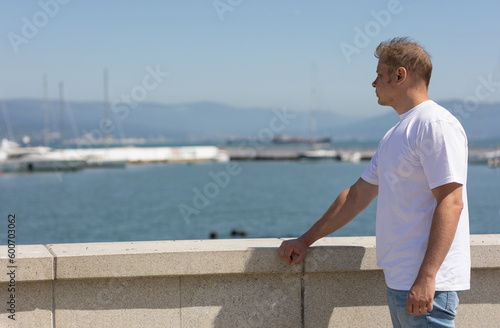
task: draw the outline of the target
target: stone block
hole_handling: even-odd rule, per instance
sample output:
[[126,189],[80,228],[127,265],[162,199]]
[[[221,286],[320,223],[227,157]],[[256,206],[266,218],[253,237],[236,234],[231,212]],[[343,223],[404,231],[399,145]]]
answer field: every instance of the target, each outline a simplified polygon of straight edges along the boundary
[[471,235],[471,264],[472,268],[496,268],[500,267],[500,235]]
[[181,277],[182,319],[182,327],[250,328],[264,327],[297,328],[302,327],[301,308],[301,279],[298,273],[282,274],[217,275],[200,277]]
[[200,275],[211,274],[253,273],[294,272],[301,271],[301,266],[290,266],[285,262],[280,260],[276,250],[282,242],[278,239],[241,239],[239,240],[202,240],[135,242],[74,244],[64,244],[48,245],[49,249],[56,255],[56,279],[65,279],[152,276]]
[[[15,277],[16,281],[30,281],[53,280],[53,256],[44,245],[16,245],[14,263],[10,263],[10,259],[8,256],[8,246],[0,246],[0,266],[3,268],[9,268],[9,266],[15,266],[16,275]],[[10,277],[5,274],[0,274],[0,283],[9,281]]]
[[51,301],[51,282],[47,281],[31,282],[33,281],[19,282],[16,281],[15,292],[15,321],[7,317],[12,314],[7,311],[7,304],[10,294],[7,290],[9,283],[1,283],[0,286],[2,306],[0,308],[0,327],[7,328],[29,328],[33,327],[42,328],[52,328]]
[[55,323],[56,327],[86,328],[91,327],[109,328],[114,327],[126,328],[139,327],[157,328],[172,327],[180,328],[180,299],[179,278],[159,277],[132,279],[128,278],[120,279],[98,279],[64,280],[54,282],[54,289]]
[[498,304],[460,304],[458,309],[456,318],[455,323],[456,327],[469,327],[492,328],[498,328],[500,325],[500,308]]
[[500,286],[500,268],[495,269],[474,269],[471,273],[471,289],[467,291],[462,291],[460,295],[460,304],[457,313],[456,323],[457,327],[468,327],[495,328],[499,327],[500,319]]
[[371,270],[354,272],[352,271],[325,273],[306,273],[304,277],[304,313],[305,323],[304,328],[349,327],[392,327],[391,321],[386,301],[386,286],[382,270],[376,271]]
[[328,237],[319,240],[310,247],[305,261],[305,272],[321,272],[344,271],[373,270],[379,270],[376,264],[376,260],[375,237]]

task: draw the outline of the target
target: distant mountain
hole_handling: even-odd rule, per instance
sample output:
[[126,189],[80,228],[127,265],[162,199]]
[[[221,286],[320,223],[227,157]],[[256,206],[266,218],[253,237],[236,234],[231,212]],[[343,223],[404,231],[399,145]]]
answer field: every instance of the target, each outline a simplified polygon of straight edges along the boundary
[[476,107],[473,106],[460,100],[452,100],[448,101],[437,102],[446,108],[456,116],[462,124],[468,136],[469,140],[496,139],[500,138],[500,103],[481,104]]
[[[301,112],[291,113],[281,108],[272,109],[254,108],[235,108],[220,103],[206,102],[175,104],[140,103],[135,106],[120,104],[111,105],[108,122],[103,119],[103,104],[99,102],[65,102],[64,125],[61,124],[61,114],[58,101],[48,101],[49,127],[53,141],[57,141],[62,127],[65,140],[78,139],[87,134],[89,138],[102,139],[107,126],[110,135],[116,138],[139,138],[171,141],[206,140],[253,137],[270,138],[271,134],[308,137],[310,133],[310,112]],[[359,119],[326,111],[316,111],[316,136],[330,136],[337,140],[379,140],[398,120],[397,114],[393,112],[369,119]],[[3,112],[0,116],[0,138],[10,137],[11,132],[18,142],[24,136],[29,136],[34,144],[43,142],[44,118],[43,102],[38,99],[16,99],[4,101]],[[500,138],[500,103],[480,105],[476,110],[469,109],[460,101],[453,101],[438,102],[451,111],[462,123],[470,139],[489,139]]]
[[[467,134],[470,141],[477,140],[487,140],[500,139],[500,103],[482,104],[476,108],[465,105],[463,101],[457,100],[450,100],[446,101],[437,101],[438,104],[449,110],[452,114],[456,116],[463,126]],[[368,140],[381,139],[388,130],[398,122],[399,118],[395,111],[378,117],[362,120],[336,129],[332,136],[339,138],[350,136],[353,138],[366,139]]]
[[[69,102],[65,104],[64,125],[61,125],[61,114],[58,101],[48,101],[48,107],[50,131],[58,138],[61,128],[66,140],[77,138],[89,133],[95,138],[102,137],[107,125],[111,136],[116,137],[175,140],[179,141],[193,139],[197,140],[239,138],[258,136],[269,139],[271,133],[277,135],[310,136],[310,114],[306,112],[292,113],[282,108],[271,109],[253,108],[234,108],[221,103],[207,102],[176,104],[141,103],[134,106],[119,104],[110,107],[109,122],[103,119],[103,104],[99,102]],[[43,141],[44,119],[43,101],[36,99],[5,100],[5,106],[10,124],[0,119],[0,137],[7,137],[9,133],[8,125],[18,141],[23,135],[28,135],[34,143]],[[354,123],[356,119],[330,112],[318,111],[316,117],[318,136],[327,136],[331,130],[343,125]]]

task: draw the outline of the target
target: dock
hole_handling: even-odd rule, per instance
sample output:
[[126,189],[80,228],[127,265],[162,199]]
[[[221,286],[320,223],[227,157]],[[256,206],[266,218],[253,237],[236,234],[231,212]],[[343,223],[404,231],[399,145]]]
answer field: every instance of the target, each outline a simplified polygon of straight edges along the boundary
[[[305,144],[303,145],[280,145],[252,146],[248,145],[238,146],[228,146],[222,147],[227,153],[232,160],[303,160],[305,154],[314,149],[309,145]],[[352,159],[364,161],[370,160],[377,150],[373,148],[363,148],[341,148],[335,149],[338,155],[330,160],[335,160],[352,161]],[[328,150],[332,148],[324,148]]]

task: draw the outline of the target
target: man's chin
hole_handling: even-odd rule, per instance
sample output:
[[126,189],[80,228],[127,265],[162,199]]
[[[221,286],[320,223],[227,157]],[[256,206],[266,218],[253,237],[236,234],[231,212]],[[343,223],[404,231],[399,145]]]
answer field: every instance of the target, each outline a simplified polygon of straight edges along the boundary
[[378,104],[382,106],[390,106],[388,104],[379,98],[378,99]]

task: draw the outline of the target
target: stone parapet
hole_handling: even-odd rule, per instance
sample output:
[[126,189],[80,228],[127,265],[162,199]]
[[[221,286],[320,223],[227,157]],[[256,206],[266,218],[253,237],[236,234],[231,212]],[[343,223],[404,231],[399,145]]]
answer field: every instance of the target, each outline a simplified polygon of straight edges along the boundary
[[[305,261],[295,266],[287,265],[276,253],[283,239],[192,240],[42,245],[16,245],[15,306],[15,321],[8,318],[5,305],[0,310],[0,327],[288,327],[391,327],[386,303],[383,273],[376,265],[374,237],[328,237],[316,242],[309,250]],[[471,235],[472,271],[471,290],[462,293],[456,327],[497,327],[500,320],[500,264],[500,235]],[[11,283],[9,275],[1,274],[0,279],[1,303],[5,304],[9,299],[8,287]],[[5,271],[9,265],[7,246],[0,246],[0,262]]]

